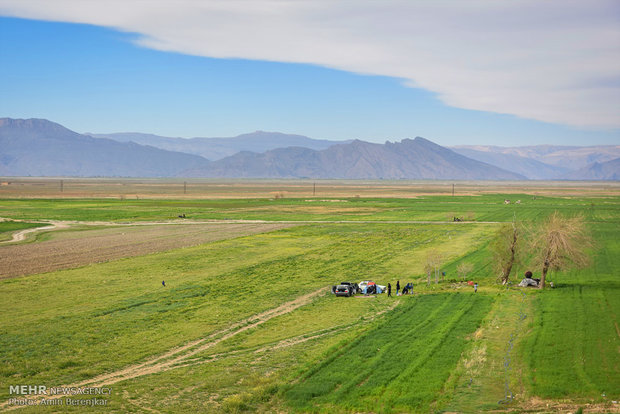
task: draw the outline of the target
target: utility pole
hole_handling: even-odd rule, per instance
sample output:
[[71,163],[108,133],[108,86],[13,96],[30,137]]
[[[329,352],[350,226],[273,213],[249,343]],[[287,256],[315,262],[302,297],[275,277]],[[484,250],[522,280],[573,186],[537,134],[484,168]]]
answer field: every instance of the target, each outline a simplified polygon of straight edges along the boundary
[[313,196],[315,196],[316,192],[316,184],[314,181],[313,186]]
[[188,193],[187,192],[187,184],[185,180],[184,182],[184,194]]
[[453,182],[452,187],[452,195],[454,198],[455,190],[455,185]]
[[63,190],[64,184],[64,180],[60,180],[60,191],[61,193],[65,190]]

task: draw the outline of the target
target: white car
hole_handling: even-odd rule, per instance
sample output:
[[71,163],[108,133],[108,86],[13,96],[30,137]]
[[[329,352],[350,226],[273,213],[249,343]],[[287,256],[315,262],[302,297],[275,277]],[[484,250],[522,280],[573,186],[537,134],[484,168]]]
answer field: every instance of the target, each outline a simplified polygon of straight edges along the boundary
[[366,289],[369,284],[374,284],[376,285],[378,290],[377,293],[382,293],[386,291],[386,286],[380,285],[375,283],[375,282],[368,280],[364,280],[366,281],[361,281],[358,285],[359,290],[360,292],[365,294],[366,293]]

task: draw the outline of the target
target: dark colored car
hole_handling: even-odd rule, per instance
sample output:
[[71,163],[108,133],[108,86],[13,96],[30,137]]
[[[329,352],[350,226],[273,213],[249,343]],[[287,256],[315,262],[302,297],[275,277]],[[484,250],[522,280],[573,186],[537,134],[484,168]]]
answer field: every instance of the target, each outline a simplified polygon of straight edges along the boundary
[[358,292],[358,288],[357,284],[348,282],[341,282],[341,283],[332,287],[332,292],[337,296],[345,296],[349,297],[354,295]]

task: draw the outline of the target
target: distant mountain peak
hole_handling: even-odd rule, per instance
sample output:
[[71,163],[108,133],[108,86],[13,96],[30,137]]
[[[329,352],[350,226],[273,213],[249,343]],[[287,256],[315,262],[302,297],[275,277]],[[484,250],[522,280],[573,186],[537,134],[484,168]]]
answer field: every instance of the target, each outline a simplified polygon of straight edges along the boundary
[[308,138],[301,135],[292,134],[288,134],[280,132],[270,131],[259,130],[249,133],[241,134],[235,137],[230,138],[228,139],[243,138],[247,137],[250,138],[254,138],[275,137],[279,138],[294,137],[299,137]]
[[295,147],[281,148],[259,154],[241,153],[213,162],[198,169],[188,170],[184,174],[195,177],[206,177],[307,178],[376,179],[456,179],[487,180],[491,179],[508,180],[525,179],[522,175],[517,174],[461,156],[426,139],[405,139],[399,142],[380,144],[357,140],[337,145],[321,150],[314,150]]
[[295,147],[303,147],[318,150],[324,149],[333,145],[342,144],[349,141],[334,141],[314,139],[301,135],[288,134],[280,132],[272,132],[259,130],[254,132],[231,137],[209,138],[200,137],[192,138],[172,138],[149,134],[131,133],[89,134],[97,138],[107,138],[122,142],[132,141],[144,145],[149,145],[166,150],[198,155],[210,160],[218,160],[235,154],[241,151],[250,151],[254,153],[260,153],[278,148]]
[[45,119],[33,118],[24,119],[4,118],[0,118],[0,127],[27,128],[32,128],[53,130],[66,131],[70,131],[65,127],[59,124]]
[[440,145],[426,138],[418,136],[416,136],[413,140],[409,139],[407,140],[411,141],[416,142],[414,143],[420,144],[436,146],[440,146]]
[[1,118],[0,123],[0,168],[6,176],[122,176],[145,177],[173,176],[192,165],[198,167],[207,161],[203,158],[188,154],[168,151],[131,142],[120,142],[109,139],[100,139],[76,133],[56,123],[42,119],[19,119]]

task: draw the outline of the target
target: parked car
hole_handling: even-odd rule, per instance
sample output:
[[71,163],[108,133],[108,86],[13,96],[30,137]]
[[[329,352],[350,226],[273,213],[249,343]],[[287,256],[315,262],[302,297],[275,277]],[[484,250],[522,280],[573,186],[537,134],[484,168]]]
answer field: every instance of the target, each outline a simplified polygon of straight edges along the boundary
[[349,297],[355,295],[358,291],[358,285],[354,283],[346,282],[341,282],[340,284],[332,286],[332,292],[337,296],[345,296]]
[[365,294],[370,293],[381,293],[385,292],[386,288],[386,286],[376,284],[374,281],[366,280],[365,281],[361,281],[358,285],[358,291]]

